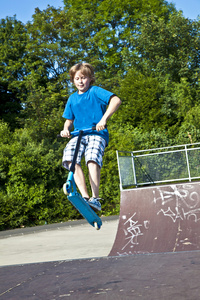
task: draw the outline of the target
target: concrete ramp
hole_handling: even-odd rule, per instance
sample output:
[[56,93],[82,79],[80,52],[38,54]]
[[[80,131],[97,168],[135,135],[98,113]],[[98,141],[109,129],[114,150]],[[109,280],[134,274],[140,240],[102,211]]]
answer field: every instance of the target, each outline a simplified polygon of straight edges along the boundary
[[131,190],[123,190],[121,193],[121,207],[117,235],[112,249],[109,256],[115,256],[128,255],[140,253],[149,253],[172,252],[198,250],[200,249],[200,181],[194,183],[174,184],[133,189]]

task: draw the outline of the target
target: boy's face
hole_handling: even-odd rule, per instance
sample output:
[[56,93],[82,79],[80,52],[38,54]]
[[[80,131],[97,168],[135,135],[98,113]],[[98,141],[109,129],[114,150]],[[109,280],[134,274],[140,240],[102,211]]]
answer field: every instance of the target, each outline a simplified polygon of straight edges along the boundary
[[77,71],[75,74],[74,79],[74,83],[79,92],[79,94],[81,94],[87,91],[90,86],[91,80],[90,78],[85,75],[82,74],[81,71]]

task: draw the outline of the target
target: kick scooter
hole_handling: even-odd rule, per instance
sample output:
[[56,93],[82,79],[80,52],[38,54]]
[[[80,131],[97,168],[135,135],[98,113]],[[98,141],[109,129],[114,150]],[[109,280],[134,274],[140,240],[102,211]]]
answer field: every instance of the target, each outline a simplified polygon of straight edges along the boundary
[[74,179],[75,166],[81,140],[83,133],[86,133],[96,129],[96,127],[91,127],[93,128],[90,128],[78,131],[72,131],[71,133],[72,137],[73,135],[77,135],[77,133],[79,133],[77,141],[74,155],[66,183],[65,182],[63,186],[63,190],[64,194],[66,194],[68,199],[72,204],[79,212],[88,222],[88,223],[94,227],[98,230],[102,227],[102,222],[100,218],[94,211],[87,202],[77,191],[76,185]]

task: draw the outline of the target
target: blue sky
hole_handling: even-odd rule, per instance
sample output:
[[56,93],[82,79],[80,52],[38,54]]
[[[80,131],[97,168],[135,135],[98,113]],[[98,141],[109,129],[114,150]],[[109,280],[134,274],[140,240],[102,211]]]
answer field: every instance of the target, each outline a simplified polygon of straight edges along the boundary
[[55,7],[55,8],[64,7],[63,0],[0,0],[0,19],[7,17],[5,16],[13,17],[15,14],[18,21],[19,20],[25,23],[32,20],[32,16],[36,10],[34,9],[38,7],[41,11],[47,8],[48,4]]
[[[40,10],[46,9],[48,4],[57,8],[65,6],[63,4],[63,0],[0,0],[0,19],[5,17],[7,16],[11,17],[15,15],[16,13],[16,18],[24,23],[28,23],[27,22],[32,20],[32,16],[36,7],[39,7]],[[200,16],[200,0],[168,0],[166,1],[174,3],[177,10],[182,10],[185,17],[192,19],[196,19],[199,14]]]
[[171,2],[176,5],[175,6],[177,10],[182,10],[183,12],[184,17],[192,19],[197,19],[198,15],[200,16],[200,0],[170,0],[172,1],[167,0],[167,2]]

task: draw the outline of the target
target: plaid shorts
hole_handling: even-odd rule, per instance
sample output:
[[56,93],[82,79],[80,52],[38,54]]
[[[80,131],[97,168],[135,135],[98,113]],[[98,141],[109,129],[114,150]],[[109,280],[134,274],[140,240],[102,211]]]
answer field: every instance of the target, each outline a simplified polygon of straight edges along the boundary
[[[81,160],[83,156],[84,154],[85,156],[85,160],[87,166],[88,161],[93,161],[97,163],[100,167],[101,168],[103,164],[103,159],[104,151],[106,146],[106,142],[105,139],[100,136],[96,135],[86,135],[81,138],[81,141],[79,150],[76,162],[77,164],[81,165]],[[66,146],[63,152],[63,158],[62,162],[63,166],[67,169],[69,169],[68,162],[72,162],[75,150],[76,144],[78,137],[73,137]]]

